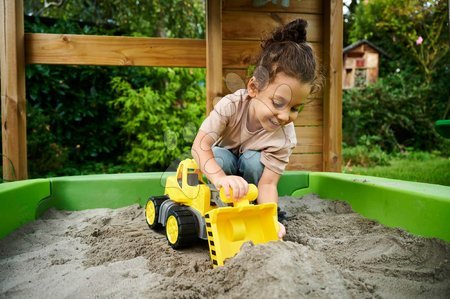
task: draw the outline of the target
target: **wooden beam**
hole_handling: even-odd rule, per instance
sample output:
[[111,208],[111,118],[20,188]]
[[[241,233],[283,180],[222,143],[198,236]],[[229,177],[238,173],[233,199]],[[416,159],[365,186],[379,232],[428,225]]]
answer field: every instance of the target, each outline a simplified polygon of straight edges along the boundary
[[283,6],[282,3],[283,1],[268,1],[263,5],[254,5],[254,0],[224,0],[223,9],[229,11],[234,10],[243,11],[274,12],[307,13],[315,13],[322,14],[322,1],[318,0],[295,0],[289,1],[288,6]]
[[290,156],[289,161],[289,163],[286,168],[286,170],[293,170],[314,171],[321,171],[322,169],[322,153],[305,153],[297,154],[299,153],[294,153]]
[[206,49],[207,56],[206,91],[207,95],[206,104],[206,113],[209,114],[213,107],[214,98],[222,96],[222,0],[207,0],[206,44],[207,50]]
[[259,42],[268,35],[276,28],[286,24],[298,18],[302,18],[308,21],[308,29],[307,40],[310,42],[321,42],[323,38],[322,25],[323,16],[319,14],[303,14],[284,12],[270,12],[272,13],[249,11],[223,11],[222,17],[223,27],[223,39],[237,40],[255,40]]
[[[139,38],[134,37],[52,34],[25,33],[26,64],[88,65],[127,66],[158,66],[181,67],[207,67],[206,40],[197,39]],[[216,56],[210,58],[211,63],[218,65],[221,61],[224,68],[247,68],[254,58],[260,52],[260,42],[243,40],[216,40],[214,45],[210,40],[211,54]],[[322,59],[322,44],[313,42],[312,45],[318,57]]]
[[26,121],[25,75],[24,42],[24,31],[23,0],[0,0],[0,40],[1,90],[2,132],[2,141],[3,179],[6,181],[27,179],[28,175],[27,170]]
[[[243,68],[247,68],[251,64],[255,64],[255,59],[259,53],[261,49],[261,44],[259,41],[243,40],[223,40],[223,67],[232,69]],[[310,43],[315,53],[319,60],[323,57],[322,48],[322,43]]]
[[26,60],[28,64],[100,65],[119,66],[145,66],[184,67],[206,67],[205,54],[205,40],[199,39],[159,38],[146,38],[114,36],[81,35],[63,34],[47,34],[27,33],[25,36]]
[[323,110],[324,114],[323,119],[323,170],[326,171],[340,172],[342,160],[341,152],[342,136],[342,71],[343,25],[342,0],[324,0],[324,37],[325,35],[323,52],[324,62],[324,66],[326,70],[326,80],[324,89]]

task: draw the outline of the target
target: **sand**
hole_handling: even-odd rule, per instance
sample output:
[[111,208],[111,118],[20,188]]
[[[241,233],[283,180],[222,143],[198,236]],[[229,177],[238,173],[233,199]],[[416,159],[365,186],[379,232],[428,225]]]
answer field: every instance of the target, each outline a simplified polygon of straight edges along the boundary
[[280,206],[292,217],[286,222],[287,232],[285,240],[255,246],[247,242],[235,257],[227,261],[225,266],[212,269],[206,241],[200,241],[195,247],[176,251],[169,247],[163,233],[150,230],[144,220],[143,209],[136,205],[118,209],[98,209],[75,212],[48,210],[41,219],[27,225],[0,241],[0,298],[229,298],[450,298],[450,244],[440,240],[413,236],[399,229],[389,228],[357,215],[346,203],[322,200],[312,195],[301,198],[280,198]]

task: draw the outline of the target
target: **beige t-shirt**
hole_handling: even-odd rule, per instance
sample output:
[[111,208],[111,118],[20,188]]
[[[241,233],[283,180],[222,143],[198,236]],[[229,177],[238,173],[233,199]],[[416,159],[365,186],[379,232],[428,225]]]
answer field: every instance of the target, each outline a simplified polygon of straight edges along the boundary
[[244,88],[224,97],[215,105],[214,109],[201,125],[200,130],[212,137],[215,141],[214,145],[228,149],[238,156],[248,150],[261,151],[261,156],[260,161],[264,166],[281,175],[289,161],[289,158],[297,142],[293,123],[281,127],[275,131],[271,132],[261,129],[254,132],[250,132],[247,127],[249,105],[251,100]]

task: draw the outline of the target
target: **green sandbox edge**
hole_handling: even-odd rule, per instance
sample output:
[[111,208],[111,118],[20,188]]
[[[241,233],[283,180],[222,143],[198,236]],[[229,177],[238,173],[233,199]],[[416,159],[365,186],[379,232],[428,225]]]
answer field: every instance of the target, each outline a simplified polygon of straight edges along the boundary
[[446,138],[450,138],[450,120],[439,120],[435,122],[435,128],[438,133],[442,136]]
[[5,183],[0,184],[0,239],[16,229],[29,222],[34,220],[39,216],[37,207],[41,201],[49,198],[51,194],[51,190],[49,181],[45,179],[39,179],[35,180],[31,180]]
[[[343,200],[349,203],[355,211],[368,218],[377,220],[384,225],[402,228],[416,235],[439,238],[450,242],[450,187],[401,181],[388,179],[333,173],[312,173],[296,171],[287,171],[281,178],[278,186],[279,196],[300,196],[311,193],[318,194],[321,198]],[[163,195],[165,179],[171,172],[164,173],[146,173],[78,176],[31,180],[0,184],[0,239],[27,223],[36,219],[49,208],[69,210],[79,210],[101,208],[118,208],[136,204],[143,206],[150,195]]]
[[387,226],[402,228],[413,234],[426,237],[436,237],[450,242],[450,187],[440,185],[420,183],[366,176],[336,173],[310,173],[310,187],[293,192],[293,196],[300,196],[313,193],[319,195],[322,199],[342,200],[350,204],[354,211],[369,219],[375,220]]

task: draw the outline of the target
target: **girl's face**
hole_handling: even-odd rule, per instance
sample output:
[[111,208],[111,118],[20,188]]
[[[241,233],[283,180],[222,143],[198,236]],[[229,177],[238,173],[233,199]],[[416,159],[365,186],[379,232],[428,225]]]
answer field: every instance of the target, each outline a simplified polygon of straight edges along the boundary
[[302,83],[298,80],[283,73],[278,73],[273,81],[263,89],[258,91],[256,85],[255,77],[251,79],[248,84],[248,91],[251,98],[252,96],[252,103],[250,106],[250,115],[249,128],[252,132],[263,127],[267,131],[274,131],[294,121],[297,117],[311,91],[311,84],[306,84]]

